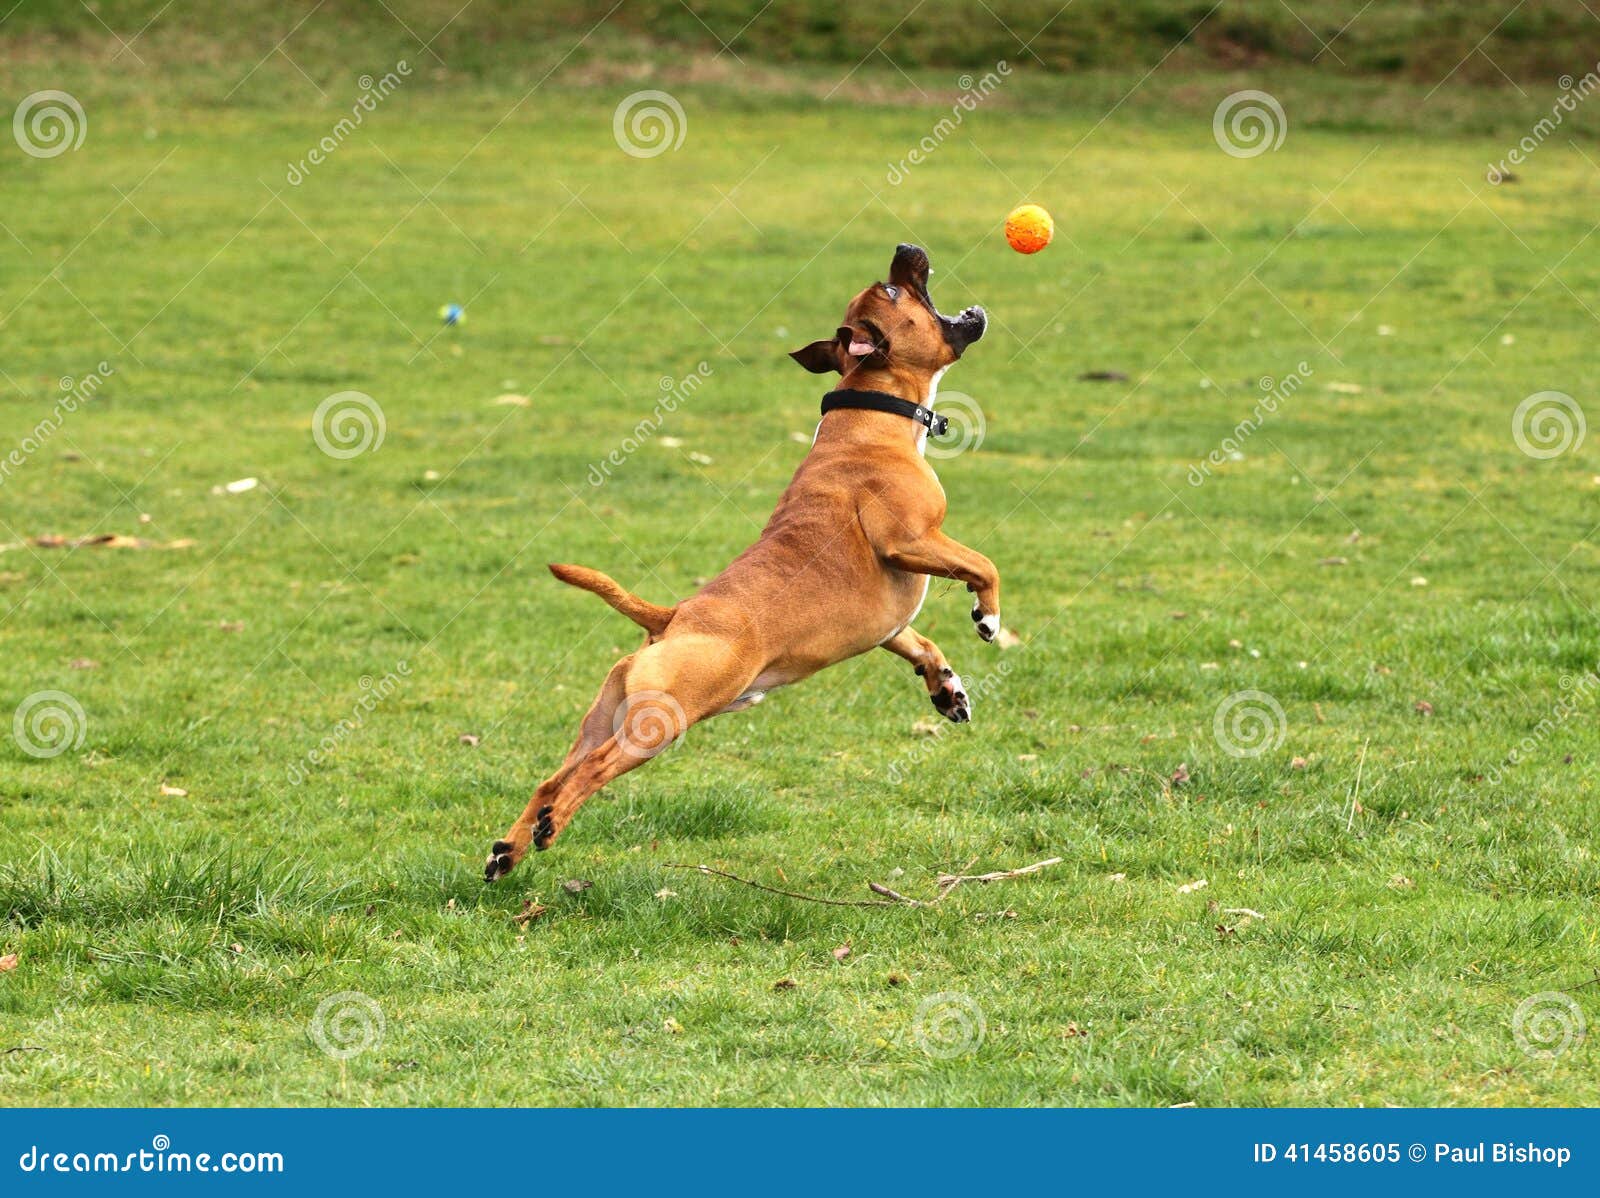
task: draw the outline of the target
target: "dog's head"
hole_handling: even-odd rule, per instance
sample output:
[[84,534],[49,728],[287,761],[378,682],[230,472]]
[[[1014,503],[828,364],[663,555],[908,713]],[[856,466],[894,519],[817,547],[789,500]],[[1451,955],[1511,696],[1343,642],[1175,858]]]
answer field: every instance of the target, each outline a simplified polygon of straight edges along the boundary
[[930,268],[927,254],[920,246],[900,244],[893,257],[887,281],[876,282],[855,296],[833,338],[817,341],[791,353],[792,358],[812,373],[838,372],[847,378],[854,372],[886,372],[922,380],[958,360],[968,345],[982,338],[988,320],[982,308],[972,305],[953,317],[938,313],[927,290]]

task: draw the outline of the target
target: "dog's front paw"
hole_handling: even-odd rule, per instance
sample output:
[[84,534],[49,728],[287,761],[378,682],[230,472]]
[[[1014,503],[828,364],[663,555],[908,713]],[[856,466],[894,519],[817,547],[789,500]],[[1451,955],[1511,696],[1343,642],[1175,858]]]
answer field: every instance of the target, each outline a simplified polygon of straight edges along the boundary
[[940,714],[955,723],[964,723],[971,721],[971,708],[969,698],[965,691],[961,678],[947,667],[942,669],[939,688],[931,693],[931,701]]
[[1000,628],[1000,618],[998,613],[984,615],[979,605],[975,603],[971,611],[971,616],[976,626],[976,631],[980,638],[986,642],[993,642],[999,634]]
[[504,840],[497,840],[491,847],[491,851],[485,863],[485,883],[492,883],[511,872],[515,864],[512,854],[514,845]]

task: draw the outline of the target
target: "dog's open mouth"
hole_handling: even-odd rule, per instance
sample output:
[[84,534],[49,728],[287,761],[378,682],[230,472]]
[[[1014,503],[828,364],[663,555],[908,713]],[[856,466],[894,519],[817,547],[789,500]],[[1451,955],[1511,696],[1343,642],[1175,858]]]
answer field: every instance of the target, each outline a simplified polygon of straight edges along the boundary
[[862,358],[874,356],[886,356],[888,351],[888,338],[874,322],[863,319],[857,322],[860,327],[842,326],[837,333],[841,341],[846,344],[846,351],[850,356]]

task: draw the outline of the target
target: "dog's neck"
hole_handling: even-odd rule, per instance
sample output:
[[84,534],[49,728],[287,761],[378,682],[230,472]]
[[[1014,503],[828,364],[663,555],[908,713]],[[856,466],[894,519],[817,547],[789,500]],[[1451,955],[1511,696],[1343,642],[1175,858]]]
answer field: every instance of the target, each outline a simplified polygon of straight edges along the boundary
[[[843,410],[829,413],[818,426],[813,445],[822,438],[825,430],[837,430],[840,437],[878,441],[889,439],[909,439],[920,453],[924,452],[928,429],[920,423],[890,414],[855,410]],[[932,373],[901,371],[885,368],[870,368],[862,365],[843,375],[840,382],[841,389],[883,392],[933,410],[940,379],[949,366],[942,367]]]

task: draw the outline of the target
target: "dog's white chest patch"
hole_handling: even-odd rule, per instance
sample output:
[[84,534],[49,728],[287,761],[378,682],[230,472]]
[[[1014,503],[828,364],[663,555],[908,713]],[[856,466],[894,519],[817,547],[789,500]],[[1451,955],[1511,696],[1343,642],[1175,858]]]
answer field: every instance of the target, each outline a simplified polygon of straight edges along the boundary
[[[934,410],[938,387],[941,377],[949,367],[947,366],[936,371],[931,377],[928,392],[923,405],[930,411]],[[917,445],[919,454],[925,456],[928,431],[925,427],[919,430]]]

